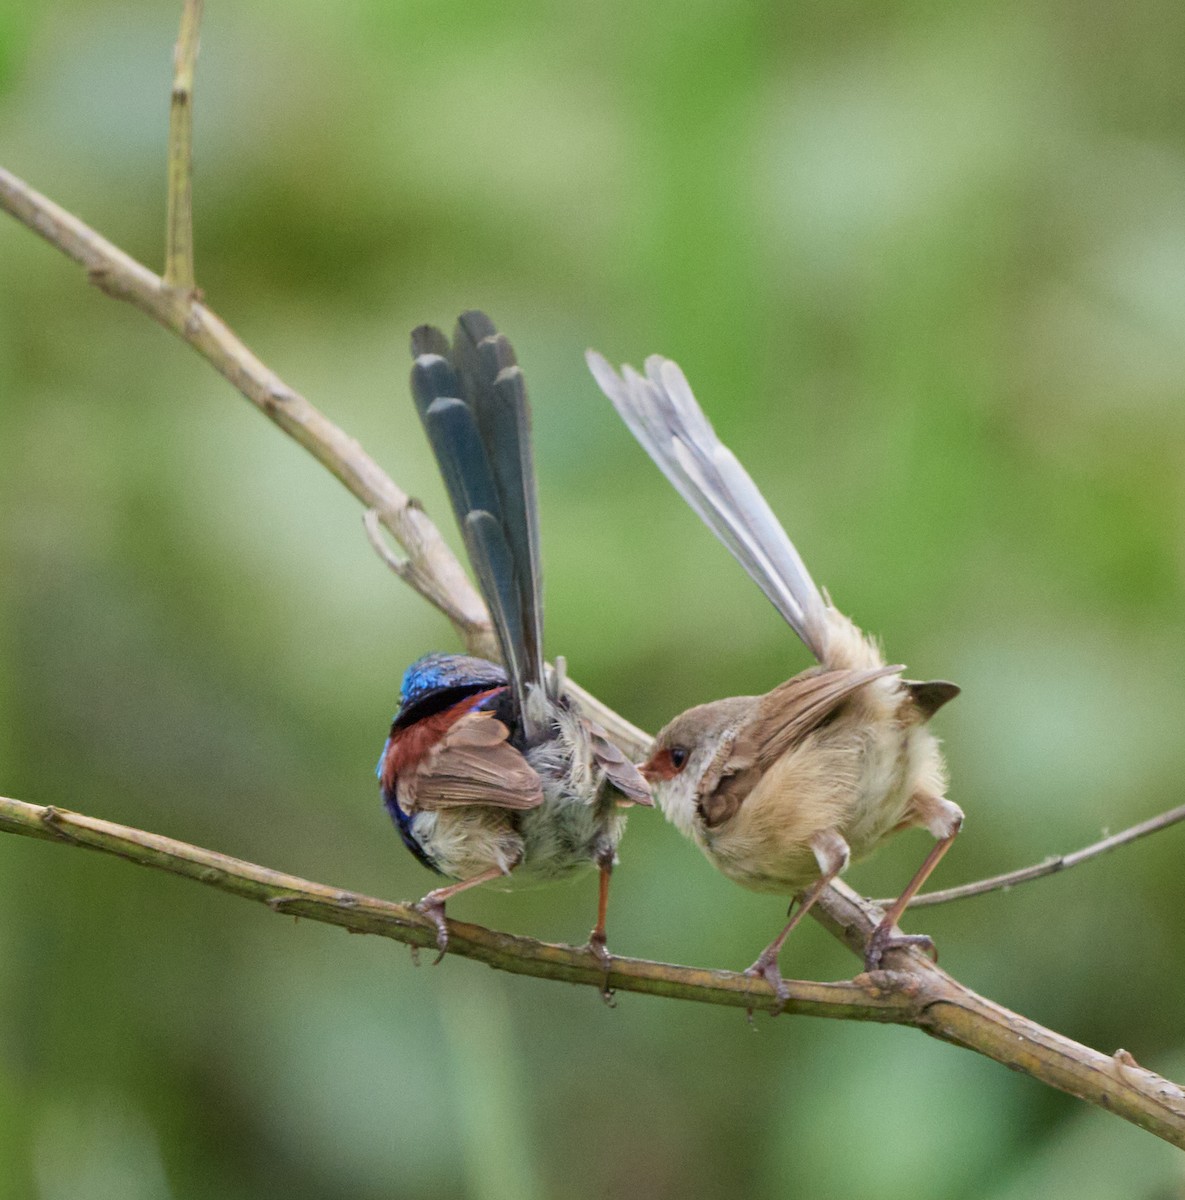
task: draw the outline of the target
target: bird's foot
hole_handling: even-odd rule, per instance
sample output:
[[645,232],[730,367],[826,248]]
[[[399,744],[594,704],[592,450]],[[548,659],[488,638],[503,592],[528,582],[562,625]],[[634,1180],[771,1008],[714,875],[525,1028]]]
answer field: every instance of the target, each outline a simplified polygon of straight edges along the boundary
[[611,1007],[615,1005],[615,994],[608,984],[612,967],[612,957],[607,948],[606,934],[602,928],[598,927],[591,931],[586,948],[596,960],[602,972],[603,978],[601,993],[602,999]]
[[[790,995],[790,989],[780,972],[777,953],[771,954],[766,950],[759,957],[743,974],[750,978],[762,978],[767,982],[777,999],[778,1004],[772,1015],[776,1016],[780,1013]],[[749,1017],[752,1021],[753,1009],[748,1009]]]
[[429,894],[414,905],[415,909],[433,922],[436,928],[436,943],[439,953],[433,962],[434,966],[439,964],[445,955],[449,942],[449,937],[445,914],[445,903]]
[[865,951],[865,971],[881,970],[885,953],[890,951],[910,947],[920,948],[937,964],[938,954],[934,941],[927,935],[894,933],[894,926],[881,924],[873,931]]
[[599,965],[607,972],[611,968],[612,958],[607,949],[607,939],[604,931],[596,927],[590,934],[586,948],[597,960]]

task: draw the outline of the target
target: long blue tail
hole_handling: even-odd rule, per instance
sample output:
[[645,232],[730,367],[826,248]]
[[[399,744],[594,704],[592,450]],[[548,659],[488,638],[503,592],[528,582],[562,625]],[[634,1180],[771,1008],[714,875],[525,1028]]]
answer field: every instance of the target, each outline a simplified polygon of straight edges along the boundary
[[541,580],[536,489],[530,434],[530,414],[523,377],[510,344],[483,312],[469,311],[459,317],[451,346],[443,331],[424,324],[413,331],[411,386],[417,409],[440,468],[478,583],[491,613],[505,666],[525,721],[525,686],[543,683]]

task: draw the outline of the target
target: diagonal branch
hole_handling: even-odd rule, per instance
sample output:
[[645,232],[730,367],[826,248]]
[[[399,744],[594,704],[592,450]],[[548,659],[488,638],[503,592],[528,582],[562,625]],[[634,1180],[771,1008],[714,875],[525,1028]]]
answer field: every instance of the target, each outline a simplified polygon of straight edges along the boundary
[[[267,367],[195,294],[169,289],[164,280],[16,176],[0,166],[0,210],[6,211],[87,270],[89,280],[111,297],[131,303],[189,344],[261,411],[321,463],[368,509],[374,509],[379,520],[408,556],[398,573],[414,590],[451,620],[470,653],[496,659],[498,653],[485,606],[443,538],[418,503],[401,490],[360,445]],[[568,691],[580,699],[626,753],[641,754],[650,741],[634,726],[569,681]]]
[[[924,893],[914,898],[908,906],[912,909],[934,906],[1010,888],[1018,884],[1056,874],[1185,820],[1185,805],[1181,805],[1069,854],[1053,856],[1039,863],[1002,874],[950,888]],[[880,906],[888,905],[892,900],[879,899],[871,902]]]
[[[1116,1114],[1181,1148],[1185,1148],[1185,1090],[1141,1066],[1124,1050],[1109,1057],[1063,1037],[974,993],[914,951],[898,952],[897,963],[910,969],[860,974],[850,981],[828,982],[788,981],[787,1013],[912,1026],[936,1038],[970,1049]],[[410,907],[319,884],[154,834],[71,812],[0,797],[0,831],[90,848],[204,883],[219,890],[264,903],[274,911],[337,925],[353,932],[377,934],[418,948],[435,945],[435,926]],[[548,944],[450,920],[449,952],[516,974],[600,988],[606,984],[600,963],[587,949]],[[769,986],[739,973],[614,957],[607,984],[615,989],[715,1005],[775,1012],[779,1006]],[[869,934],[880,914],[841,886],[836,895],[842,905],[843,935],[858,942]]]
[[262,363],[214,312],[190,294],[169,288],[164,280],[14,175],[0,167],[0,207],[86,269],[90,280],[109,296],[133,304],[190,345],[267,416],[327,468],[367,507],[375,509],[381,522],[408,555],[406,580],[413,588],[449,618],[473,653],[497,653],[484,606],[454,555],[418,504],[397,487],[360,445]]

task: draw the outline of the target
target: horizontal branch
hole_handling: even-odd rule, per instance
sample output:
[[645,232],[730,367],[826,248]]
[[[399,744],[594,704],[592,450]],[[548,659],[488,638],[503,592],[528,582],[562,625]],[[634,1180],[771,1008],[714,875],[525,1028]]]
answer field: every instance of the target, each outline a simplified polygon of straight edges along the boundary
[[[274,911],[337,925],[357,933],[374,933],[416,947],[436,948],[436,925],[409,905],[385,901],[306,880],[173,839],[76,813],[0,797],[0,831],[89,848],[197,881],[226,892],[266,904]],[[545,943],[450,920],[448,952],[508,972],[604,989],[605,975],[599,960],[586,949]],[[767,985],[735,972],[706,970],[615,956],[609,980],[611,988],[721,1005],[774,1012],[778,1004]],[[885,988],[846,983],[793,982],[785,1012],[884,1022],[907,1023],[915,1002],[904,994],[892,995]]]
[[[1115,1113],[1179,1147],[1185,1148],[1185,1091],[1140,1065],[1124,1050],[1109,1057],[1063,1037],[972,992],[913,950],[895,952],[900,969],[861,974],[846,982],[788,981],[787,1013],[913,1026],[932,1036],[972,1050]],[[412,907],[326,886],[144,831],[71,812],[0,797],[0,831],[94,849],[266,904],[274,911],[337,925],[354,932],[377,934],[418,948],[435,945],[435,926]],[[449,952],[516,974],[601,988],[606,982],[601,965],[587,949],[545,943],[449,920]],[[607,984],[618,990],[752,1010],[777,1011],[778,1004],[768,985],[740,973],[613,957]],[[841,885],[833,895],[830,920],[843,938],[859,947],[880,914]]]

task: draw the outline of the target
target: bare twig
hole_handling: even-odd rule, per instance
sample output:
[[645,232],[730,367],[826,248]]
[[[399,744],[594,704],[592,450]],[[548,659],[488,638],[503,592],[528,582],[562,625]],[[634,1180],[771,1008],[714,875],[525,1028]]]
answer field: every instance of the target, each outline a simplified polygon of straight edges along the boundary
[[[913,899],[909,908],[929,907],[1009,888],[1021,883],[1058,873],[1168,827],[1185,819],[1185,805],[1181,805],[1069,854],[1050,857],[1042,862],[1002,874],[950,888],[921,894]],[[888,905],[892,900],[879,899],[872,902],[880,906]]]
[[619,715],[607,705],[568,677],[563,683],[563,691],[591,718],[612,734],[613,741],[627,754],[635,758],[642,758],[647,754],[653,740],[651,736]]
[[[916,951],[901,951],[896,961],[908,970],[880,971],[837,982],[788,981],[787,1013],[913,1026],[932,1036],[971,1049],[1066,1092],[1107,1109],[1175,1145],[1185,1148],[1185,1091],[1139,1064],[1123,1049],[1106,1056],[1052,1032],[972,992]],[[417,946],[435,945],[435,926],[409,905],[393,903],[316,883],[147,832],[71,812],[0,797],[0,830],[93,849],[199,881],[214,888],[264,903],[274,911],[307,918]],[[450,920],[449,952],[516,974],[600,988],[606,983],[600,963],[587,949],[548,944]],[[739,973],[614,957],[608,982],[613,989],[716,1005],[775,1012],[778,1003],[768,985]],[[838,891],[845,937],[865,940],[881,914],[842,886]]]
[[[360,445],[256,358],[243,342],[204,304],[191,294],[178,298],[158,276],[16,176],[0,167],[0,207],[86,269],[90,280],[111,297],[131,303],[187,342],[259,409],[322,464],[366,507],[375,509],[379,520],[408,556],[400,577],[452,621],[470,653],[496,659],[498,651],[485,606],[432,521],[382,470]],[[607,707],[589,699],[595,717],[626,753],[641,753],[649,739]],[[589,695],[570,682],[567,690],[581,698]]]
[[168,153],[168,201],[164,281],[167,286],[188,293],[195,288],[192,209],[192,100],[203,0],[184,0],[179,36],[174,53],[174,77],[171,96]]
[[367,508],[363,514],[363,523],[368,540],[375,552],[388,568],[402,580],[406,581],[410,572],[410,560],[405,556],[400,556],[391,549],[384,537],[380,515],[375,508]]
[[407,583],[450,618],[473,653],[497,654],[485,608],[457,560],[427,516],[349,436],[263,364],[211,310],[192,295],[176,296],[161,278],[15,176],[0,167],[0,207],[85,268],[91,281],[109,296],[132,304],[187,342],[266,415],[330,470],[363,504],[376,510],[382,523],[408,555]]

